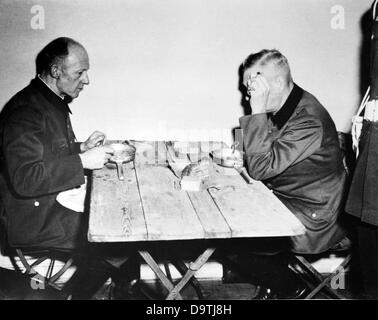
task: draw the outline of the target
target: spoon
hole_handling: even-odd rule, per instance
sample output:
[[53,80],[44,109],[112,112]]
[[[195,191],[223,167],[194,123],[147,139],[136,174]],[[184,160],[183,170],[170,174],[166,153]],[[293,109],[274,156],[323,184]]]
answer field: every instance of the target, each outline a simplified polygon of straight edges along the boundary
[[238,143],[240,142],[236,141],[231,145],[232,153],[230,154],[234,154],[237,146],[240,144]]

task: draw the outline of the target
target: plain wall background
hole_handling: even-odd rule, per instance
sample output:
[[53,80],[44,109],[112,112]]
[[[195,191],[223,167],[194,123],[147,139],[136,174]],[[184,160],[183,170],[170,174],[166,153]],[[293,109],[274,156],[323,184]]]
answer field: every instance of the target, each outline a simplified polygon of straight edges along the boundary
[[[240,103],[241,94],[238,90],[238,67],[246,56],[263,48],[277,48],[289,58],[294,79],[298,84],[315,95],[329,111],[335,122],[338,130],[346,132],[350,129],[351,119],[361,100],[360,83],[360,53],[362,41],[361,18],[371,6],[373,0],[142,0],[20,1],[0,0],[0,108],[15,93],[28,84],[35,74],[34,60],[37,53],[50,41],[59,36],[69,36],[81,42],[89,51],[91,67],[89,74],[91,83],[71,105],[73,126],[79,140],[83,140],[95,129],[106,131],[108,138],[129,139],[177,139],[182,140],[221,139],[227,142],[231,141],[231,128],[238,126],[238,119],[243,113]],[[31,12],[33,5],[42,5],[45,16],[45,28],[36,30],[31,27],[31,21],[36,14]],[[330,24],[335,14],[332,9],[336,5],[343,7],[345,14],[345,29],[333,29]]]

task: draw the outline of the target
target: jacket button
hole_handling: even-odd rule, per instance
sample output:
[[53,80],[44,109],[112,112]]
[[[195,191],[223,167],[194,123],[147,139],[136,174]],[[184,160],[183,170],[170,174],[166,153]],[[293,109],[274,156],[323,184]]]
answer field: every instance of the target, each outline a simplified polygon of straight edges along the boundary
[[35,207],[37,207],[41,204],[37,201],[35,201],[34,204]]
[[316,213],[312,213],[311,217],[312,216],[314,218],[316,218],[317,214],[316,216]]

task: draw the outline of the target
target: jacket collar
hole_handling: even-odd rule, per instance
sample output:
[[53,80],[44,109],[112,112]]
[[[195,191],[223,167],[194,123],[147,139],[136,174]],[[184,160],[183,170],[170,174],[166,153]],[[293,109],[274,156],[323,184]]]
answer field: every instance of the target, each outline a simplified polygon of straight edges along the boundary
[[298,105],[303,95],[303,89],[294,83],[294,86],[287,99],[284,104],[276,114],[271,116],[271,119],[274,125],[276,125],[278,129],[280,129],[284,126],[291,116]]
[[37,76],[31,81],[31,85],[37,90],[53,105],[57,107],[62,111],[66,113],[72,113],[68,105],[70,101],[70,100],[65,98],[63,99],[60,97],[54,92]]

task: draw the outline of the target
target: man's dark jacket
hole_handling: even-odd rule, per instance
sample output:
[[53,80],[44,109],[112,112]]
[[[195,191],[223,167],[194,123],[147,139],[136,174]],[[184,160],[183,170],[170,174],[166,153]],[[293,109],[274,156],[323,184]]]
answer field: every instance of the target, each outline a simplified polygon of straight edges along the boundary
[[83,167],[79,155],[80,145],[74,141],[74,136],[69,119],[69,108],[66,102],[58,96],[44,83],[36,76],[28,86],[18,93],[5,105],[0,115],[0,138],[1,170],[0,181],[1,201],[4,208],[7,220],[7,234],[9,243],[14,246],[72,248],[76,246],[82,234],[82,214],[73,211],[59,204],[56,199],[59,192],[80,186],[85,182]]
[[287,207],[293,212],[306,228],[305,235],[292,237],[293,251],[300,253],[319,253],[329,249],[344,236],[344,232],[338,221],[339,215],[343,210],[345,190],[346,173],[343,166],[341,153],[336,128],[329,114],[313,95],[295,85],[282,108],[273,117],[263,114],[241,117],[240,122],[244,137],[244,145],[249,173],[255,180],[262,180]]

